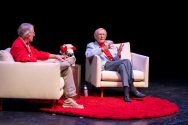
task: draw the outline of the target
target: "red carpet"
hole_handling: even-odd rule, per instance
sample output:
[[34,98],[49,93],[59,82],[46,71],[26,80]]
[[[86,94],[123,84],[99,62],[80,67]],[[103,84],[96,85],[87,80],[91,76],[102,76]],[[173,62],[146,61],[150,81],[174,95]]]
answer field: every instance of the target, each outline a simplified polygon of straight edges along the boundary
[[84,109],[64,108],[61,106],[63,102],[63,100],[59,100],[58,104],[53,106],[52,108],[41,108],[40,110],[42,111],[51,112],[59,114],[64,114],[78,116],[94,118],[118,119],[134,119],[147,118],[151,118],[165,116],[173,114],[178,112],[178,106],[175,104],[165,99],[162,99],[155,97],[148,96],[140,99],[141,98],[132,98],[132,103],[124,102],[122,97],[106,97],[100,98],[102,97],[96,97],[92,96],[86,97],[81,96],[77,101],[79,103],[84,105],[85,107]]

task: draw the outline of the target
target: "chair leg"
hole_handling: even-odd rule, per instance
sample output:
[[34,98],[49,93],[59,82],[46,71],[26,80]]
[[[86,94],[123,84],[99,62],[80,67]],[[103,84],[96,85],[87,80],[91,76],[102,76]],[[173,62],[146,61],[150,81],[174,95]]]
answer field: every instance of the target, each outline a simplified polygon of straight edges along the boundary
[[3,99],[0,98],[0,111],[4,110],[3,109]]
[[55,100],[52,100],[51,105],[51,109],[54,105],[58,104],[58,100],[57,99],[53,99]]
[[101,92],[101,97],[105,96],[104,95],[104,88],[102,87],[100,88]]

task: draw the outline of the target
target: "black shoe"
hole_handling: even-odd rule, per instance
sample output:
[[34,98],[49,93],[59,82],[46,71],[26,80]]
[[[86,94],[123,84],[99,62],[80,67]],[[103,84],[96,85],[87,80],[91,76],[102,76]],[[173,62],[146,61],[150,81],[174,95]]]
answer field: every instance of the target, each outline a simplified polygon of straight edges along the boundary
[[127,102],[131,102],[131,100],[129,96],[129,87],[128,86],[124,86],[124,101]]
[[131,102],[131,99],[127,96],[125,96],[124,99],[125,102]]
[[138,98],[142,98],[146,96],[147,95],[140,93],[142,92],[137,91],[133,93],[134,96]]

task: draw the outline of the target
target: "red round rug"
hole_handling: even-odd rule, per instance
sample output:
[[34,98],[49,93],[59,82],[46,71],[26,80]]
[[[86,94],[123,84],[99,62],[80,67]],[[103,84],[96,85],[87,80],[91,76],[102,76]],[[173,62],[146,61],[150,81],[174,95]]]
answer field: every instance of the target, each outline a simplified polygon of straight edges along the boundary
[[132,119],[151,118],[165,116],[173,114],[178,112],[178,107],[176,104],[169,101],[168,100],[155,97],[149,96],[142,98],[131,98],[133,102],[125,102],[123,101],[123,97],[102,97],[104,98],[93,96],[87,96],[89,97],[80,96],[80,98],[76,99],[79,104],[83,104],[84,105],[84,109],[66,108],[61,107],[63,103],[63,99],[58,100],[58,104],[54,105],[50,108],[45,108],[47,107],[40,108],[41,111],[44,111],[53,113],[71,115],[83,117],[97,118],[116,119]]

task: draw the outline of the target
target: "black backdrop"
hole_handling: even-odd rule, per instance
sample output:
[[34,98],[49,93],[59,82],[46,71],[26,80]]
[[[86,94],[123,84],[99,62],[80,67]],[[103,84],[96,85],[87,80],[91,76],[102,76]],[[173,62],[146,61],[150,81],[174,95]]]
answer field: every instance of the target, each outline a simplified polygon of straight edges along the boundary
[[73,43],[77,48],[75,54],[77,58],[77,63],[82,65],[82,81],[84,81],[85,69],[85,49],[88,42],[94,41],[93,34],[96,28],[103,27],[108,31],[108,39],[112,39],[115,43],[119,42],[128,41],[131,43],[131,51],[141,54],[146,55],[150,57],[150,80],[161,78],[186,78],[187,65],[186,46],[187,39],[185,37],[187,34],[187,9],[183,3],[139,3],[135,4],[115,3],[99,3],[95,4],[91,2],[84,5],[81,3],[55,3],[36,4],[38,3],[30,4],[32,3],[26,4],[25,2],[21,4],[9,6],[9,4],[5,4],[5,9],[1,9],[0,30],[0,49],[4,49],[11,46],[12,43],[17,36],[17,29],[20,24],[24,22],[28,22],[34,24],[35,26],[36,35],[32,44],[40,50],[48,51],[52,53],[58,53],[60,45],[67,43]]

